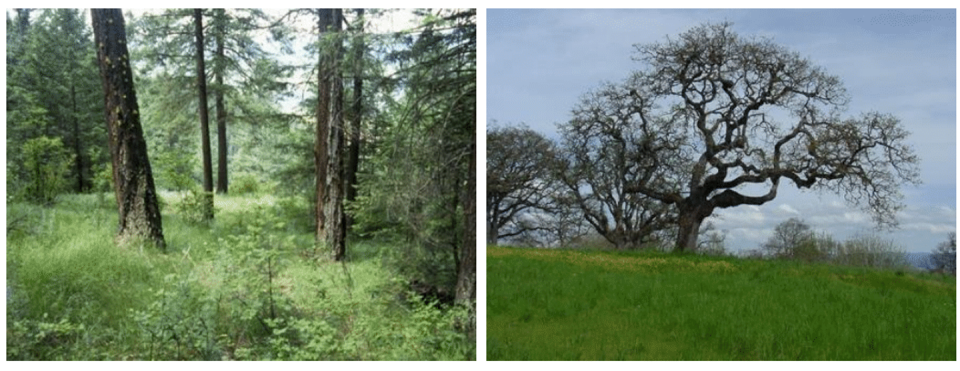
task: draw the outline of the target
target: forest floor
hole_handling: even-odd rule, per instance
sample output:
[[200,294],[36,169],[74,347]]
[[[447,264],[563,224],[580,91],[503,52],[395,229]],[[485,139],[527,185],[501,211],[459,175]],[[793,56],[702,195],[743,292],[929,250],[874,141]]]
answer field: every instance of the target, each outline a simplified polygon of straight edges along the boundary
[[487,247],[487,360],[956,360],[956,277],[900,270],[882,270],[782,261],[750,260],[644,252],[624,252],[530,249]]
[[165,193],[161,195],[166,252],[141,244],[116,245],[113,239],[117,226],[117,212],[111,195],[62,195],[54,207],[7,202],[7,360],[73,360],[474,360],[476,343],[463,330],[469,311],[425,300],[409,287],[410,278],[403,274],[404,250],[389,242],[352,239],[348,241],[348,259],[342,263],[329,260],[322,249],[316,248],[304,215],[309,206],[267,195],[216,196],[216,220],[208,223],[190,222],[180,194]]

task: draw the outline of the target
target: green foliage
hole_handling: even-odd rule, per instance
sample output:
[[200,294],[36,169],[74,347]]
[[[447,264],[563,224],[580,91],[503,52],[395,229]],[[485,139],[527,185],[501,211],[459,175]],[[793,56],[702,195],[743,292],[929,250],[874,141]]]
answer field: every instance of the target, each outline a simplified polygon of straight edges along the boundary
[[7,340],[7,360],[65,360],[75,357],[83,357],[81,342],[86,329],[84,325],[71,323],[66,318],[62,318],[58,321],[51,321],[45,312],[40,320],[31,320],[27,319],[8,321]]
[[[7,50],[7,129],[8,161],[18,164],[27,159],[17,154],[28,140],[43,137],[59,139],[65,150],[72,154],[76,162],[66,168],[64,176],[72,181],[64,183],[79,192],[88,190],[91,185],[92,170],[90,164],[108,161],[106,152],[100,153],[101,157],[91,157],[87,148],[90,143],[104,143],[106,127],[103,123],[103,100],[89,24],[80,9],[45,9],[33,11],[32,21],[25,21],[25,30],[17,29],[14,45]],[[27,171],[14,169],[15,178],[23,179]]]
[[193,175],[196,168],[196,161],[194,157],[178,151],[173,150],[169,151],[155,151],[158,155],[152,156],[151,165],[155,169],[154,173],[158,174],[157,179],[158,188],[161,187],[176,191],[190,190],[196,187],[197,181]]
[[500,248],[488,246],[487,319],[487,360],[956,360],[956,282],[952,276],[933,276],[857,267],[799,263],[781,260],[746,260],[648,252],[618,252]]
[[181,218],[189,223],[198,224],[206,223],[212,220],[216,212],[214,204],[214,194],[211,192],[205,192],[191,189],[185,193],[180,201],[174,204],[174,210]]
[[26,174],[24,187],[22,191],[23,197],[27,200],[47,205],[53,203],[56,197],[65,190],[67,183],[66,176],[68,169],[73,162],[73,156],[67,152],[59,138],[38,137],[26,141],[23,145],[23,166]]
[[231,192],[238,195],[253,194],[261,193],[261,183],[257,175],[249,173],[241,173],[239,174],[235,174],[232,178]]
[[167,359],[178,360],[193,359],[220,360],[220,351],[217,346],[215,332],[217,307],[210,297],[206,296],[195,276],[183,277],[173,273],[163,277],[163,283],[159,289],[147,289],[154,294],[154,301],[141,310],[130,309],[132,317],[137,324],[141,336],[140,343],[147,348],[146,359],[151,360]]

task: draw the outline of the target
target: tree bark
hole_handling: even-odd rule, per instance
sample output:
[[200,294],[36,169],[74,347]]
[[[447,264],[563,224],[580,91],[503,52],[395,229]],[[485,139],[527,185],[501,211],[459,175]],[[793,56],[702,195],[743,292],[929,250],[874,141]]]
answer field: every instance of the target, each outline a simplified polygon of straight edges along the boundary
[[209,117],[207,99],[207,92],[205,74],[204,43],[202,16],[202,9],[194,9],[196,48],[197,80],[199,99],[199,112],[201,124],[201,145],[203,168],[203,181],[204,219],[209,220],[213,219],[213,201],[212,194],[213,190],[211,150],[209,132]]
[[225,59],[224,52],[224,37],[225,33],[224,24],[224,9],[216,9],[215,14],[214,33],[216,49],[214,72],[216,85],[214,90],[218,140],[218,164],[217,193],[224,194],[228,193],[228,178],[227,161],[228,151],[226,131],[226,114],[224,100],[224,92],[223,75]]
[[475,194],[476,184],[476,140],[474,131],[470,152],[470,162],[467,188],[464,193],[463,201],[464,219],[464,233],[461,248],[459,269],[456,290],[455,303],[462,304],[469,304],[476,300],[476,198]]
[[703,221],[712,214],[714,207],[705,199],[701,199],[687,198],[678,204],[678,231],[676,243],[676,247],[677,251],[682,252],[686,251],[690,252],[695,251],[697,247],[700,227]]
[[97,58],[103,87],[105,106],[105,117],[108,128],[108,139],[112,160],[113,178],[119,216],[118,242],[122,243],[143,237],[165,251],[160,211],[140,120],[128,54],[123,14],[119,9],[91,9],[91,17],[97,49]]
[[343,97],[342,76],[340,70],[340,61],[342,57],[342,49],[338,34],[342,26],[342,12],[338,9],[320,9],[318,13],[321,45],[323,45],[326,32],[333,32],[334,36],[330,47],[322,47],[320,53],[318,100],[317,140],[315,150],[315,162],[317,174],[317,240],[325,242],[326,248],[330,249],[334,260],[339,261],[345,257],[345,215],[343,211],[344,186],[343,179]]

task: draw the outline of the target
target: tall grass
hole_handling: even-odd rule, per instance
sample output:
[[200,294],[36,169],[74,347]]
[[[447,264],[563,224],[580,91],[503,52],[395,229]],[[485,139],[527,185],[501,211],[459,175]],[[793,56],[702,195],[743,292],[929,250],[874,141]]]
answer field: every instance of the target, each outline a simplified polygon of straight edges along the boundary
[[955,360],[956,287],[954,278],[932,278],[909,273],[776,261],[742,261],[737,259],[651,253],[622,253],[517,249],[488,247],[488,311],[487,354],[489,360]]
[[168,250],[165,254],[147,246],[115,246],[116,210],[109,195],[65,195],[54,208],[17,203],[7,204],[7,359],[67,360],[178,359],[415,360],[471,360],[475,347],[458,327],[467,312],[459,308],[438,308],[413,296],[389,255],[398,247],[374,241],[353,241],[348,262],[338,264],[317,258],[312,236],[297,220],[289,220],[291,202],[258,195],[216,196],[217,219],[207,224],[190,223],[174,212],[179,194],[164,194],[163,223]]

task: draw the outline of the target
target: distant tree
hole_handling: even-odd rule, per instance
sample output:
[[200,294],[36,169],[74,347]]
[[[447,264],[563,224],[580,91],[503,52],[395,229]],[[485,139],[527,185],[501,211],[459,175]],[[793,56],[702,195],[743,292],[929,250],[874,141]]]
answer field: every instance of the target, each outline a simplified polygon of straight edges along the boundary
[[[868,209],[879,227],[895,227],[895,213],[903,207],[900,186],[919,183],[918,158],[906,141],[909,134],[894,115],[873,112],[846,119],[840,117],[849,99],[838,77],[829,74],[808,60],[767,39],[742,37],[733,32],[731,23],[704,24],[661,43],[637,46],[637,59],[649,68],[636,72],[620,84],[607,85],[578,107],[571,121],[592,131],[569,131],[575,135],[591,133],[607,142],[636,147],[635,155],[619,159],[636,175],[623,188],[626,193],[643,195],[662,204],[676,207],[678,227],[675,244],[678,250],[696,249],[701,223],[717,209],[768,203],[776,197],[781,180],[789,180],[797,187],[842,193],[847,201]],[[629,127],[637,134],[632,137],[620,136],[621,130],[606,130],[614,125]],[[743,193],[746,185],[767,190],[757,195]],[[595,151],[603,147],[587,147]]]
[[555,181],[550,172],[550,168],[554,150],[553,144],[540,134],[524,126],[510,127],[493,126],[487,130],[487,192],[487,243],[496,245],[500,239],[515,237],[541,228],[540,224],[530,221],[539,213],[553,213],[549,204],[550,193],[556,191]]
[[154,183],[142,130],[128,53],[124,19],[120,9],[91,9],[91,15],[105,103],[105,116],[108,127],[108,138],[113,168],[113,178],[119,217],[118,240],[122,242],[135,238],[143,238],[153,243],[162,250],[166,249]]
[[948,240],[940,243],[933,253],[932,256],[936,269],[956,275],[956,232],[951,232],[948,237]]
[[803,244],[812,245],[815,238],[816,234],[808,224],[797,218],[791,218],[775,226],[773,235],[765,242],[761,244],[762,250],[768,255],[778,258],[791,258],[796,255],[798,247],[802,248]]

